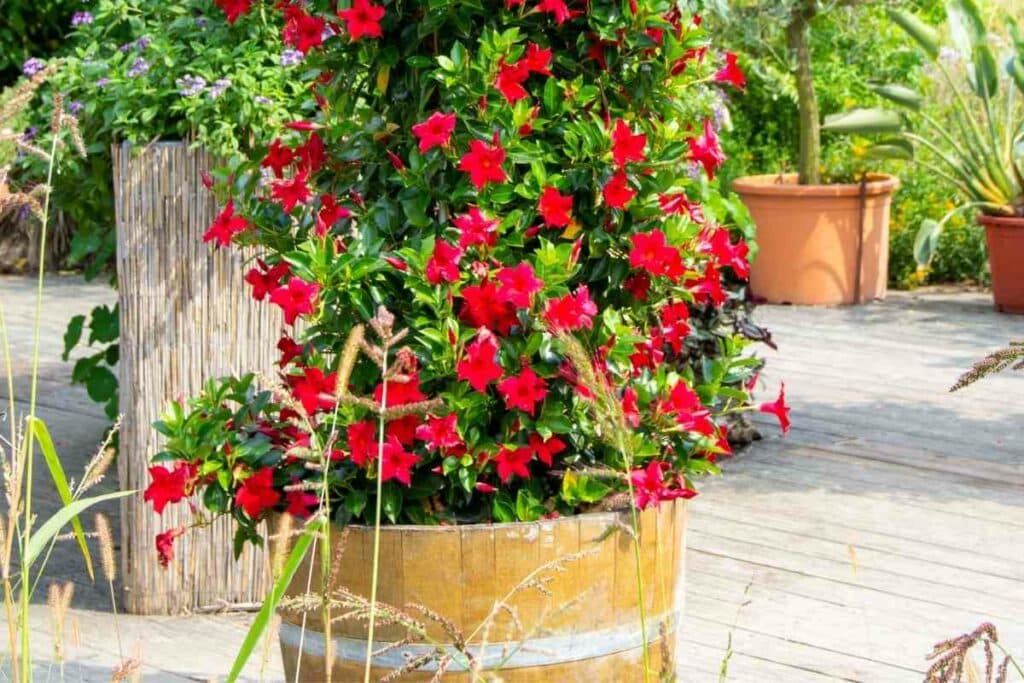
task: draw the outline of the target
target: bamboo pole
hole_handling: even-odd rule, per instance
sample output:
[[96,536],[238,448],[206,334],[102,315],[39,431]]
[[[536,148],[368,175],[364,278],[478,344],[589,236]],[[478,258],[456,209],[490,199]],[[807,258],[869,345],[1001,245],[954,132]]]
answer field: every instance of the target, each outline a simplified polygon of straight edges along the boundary
[[[202,186],[200,172],[218,164],[206,152],[191,150],[183,143],[155,143],[141,150],[132,150],[127,144],[113,148],[121,338],[120,403],[125,416],[120,436],[119,474],[122,487],[143,490],[147,485],[149,459],[160,450],[161,437],[150,427],[170,401],[197,394],[208,379],[253,370],[273,373],[273,338],[281,328],[280,315],[252,301],[242,281],[246,257],[236,249],[212,250],[200,239],[219,211],[213,196]],[[155,534],[193,521],[188,505],[167,506],[161,518],[138,494],[122,502],[122,561],[125,609],[139,614],[175,614],[217,606],[261,602],[267,587],[264,555],[259,549],[247,548],[236,563],[233,556],[233,527],[226,518],[205,529],[192,530],[176,541],[174,562],[166,569],[158,564],[154,543]]]

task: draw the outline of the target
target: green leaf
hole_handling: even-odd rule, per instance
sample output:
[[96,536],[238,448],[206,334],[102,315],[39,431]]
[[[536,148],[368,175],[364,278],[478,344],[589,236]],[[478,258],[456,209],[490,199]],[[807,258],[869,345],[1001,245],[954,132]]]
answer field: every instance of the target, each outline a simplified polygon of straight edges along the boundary
[[899,133],[902,128],[902,121],[898,113],[893,111],[879,108],[871,108],[869,109],[856,109],[826,117],[822,130],[832,132],[844,134],[860,134],[865,135],[883,133]]
[[97,342],[104,343],[109,343],[117,340],[119,336],[119,317],[118,310],[116,306],[112,309],[104,305],[93,308],[90,326],[90,330],[89,343]]
[[1024,93],[1024,57],[1020,56],[1013,56],[1008,59],[1005,66],[1006,71],[1021,92]]
[[946,6],[949,26],[955,47],[964,56],[970,58],[969,79],[976,94],[980,97],[987,99],[996,93],[998,86],[998,77],[995,57],[988,43],[988,32],[979,9],[973,0],[948,0]]
[[86,390],[91,399],[97,402],[105,402],[115,395],[118,389],[118,379],[107,367],[97,366],[92,369],[86,380]]
[[63,338],[64,340],[64,350],[62,356],[63,361],[68,361],[70,353],[78,344],[81,338],[85,321],[85,315],[75,315],[69,322]]
[[903,106],[916,111],[920,109],[923,103],[923,97],[911,88],[897,84],[868,85],[873,92],[886,99]]
[[868,153],[869,157],[882,160],[889,159],[908,161],[914,159],[915,151],[912,143],[905,139],[901,138],[887,138],[869,148]]
[[922,21],[919,17],[911,13],[903,11],[889,9],[888,14],[891,20],[902,28],[926,53],[932,59],[938,59],[940,47],[940,37],[935,28]]
[[127,491],[118,491],[93,497],[75,500],[61,508],[41,526],[31,534],[30,541],[26,548],[22,562],[27,572],[40,554],[68,522],[95,504],[106,501],[125,497],[137,493],[133,490]]
[[915,237],[914,246],[914,257],[918,264],[922,266],[927,266],[931,261],[937,249],[939,237],[942,231],[942,224],[936,221],[928,219],[922,222]]
[[[36,417],[30,417],[30,430],[39,445],[59,496],[64,506],[68,506],[72,501],[72,493],[70,489],[59,457],[56,451],[50,434],[44,422]],[[82,553],[90,579],[95,580],[90,553],[79,518],[75,515],[70,521],[74,535]]]
[[324,523],[321,519],[307,525],[296,542],[282,570],[282,574],[274,584],[249,630],[237,655],[227,679],[228,683],[237,681],[246,663],[259,643],[276,610],[277,606],[298,570],[300,565],[308,552],[315,537],[323,528]]

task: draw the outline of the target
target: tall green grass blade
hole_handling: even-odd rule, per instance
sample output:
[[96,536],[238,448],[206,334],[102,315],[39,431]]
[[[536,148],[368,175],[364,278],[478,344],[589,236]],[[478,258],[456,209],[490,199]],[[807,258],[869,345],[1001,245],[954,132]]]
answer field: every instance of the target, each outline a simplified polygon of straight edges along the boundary
[[299,566],[308,552],[313,541],[323,528],[325,523],[322,519],[307,525],[292,550],[283,568],[281,575],[272,587],[253,623],[237,655],[227,679],[227,683],[235,683],[241,674],[242,670],[254,651],[273,616],[277,606],[298,570]]
[[97,503],[133,495],[135,490],[119,491],[73,501],[60,509],[41,526],[31,534],[31,538],[25,549],[25,555],[23,559],[23,570],[26,576],[33,563],[52,540],[56,537],[63,527],[80,514]]
[[[70,505],[73,498],[68,482],[48,429],[43,421],[35,417],[29,417],[30,431],[39,445],[59,496],[64,506]],[[85,561],[87,571],[91,580],[95,580],[94,572],[91,557],[79,516],[73,516],[70,521],[72,529]]]

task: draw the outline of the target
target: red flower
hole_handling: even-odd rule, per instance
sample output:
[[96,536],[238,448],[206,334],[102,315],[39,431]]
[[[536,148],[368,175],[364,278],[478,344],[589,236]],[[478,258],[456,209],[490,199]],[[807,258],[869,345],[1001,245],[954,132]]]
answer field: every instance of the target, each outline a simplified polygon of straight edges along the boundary
[[789,415],[790,411],[790,407],[786,405],[784,382],[780,387],[780,391],[776,401],[769,403],[762,403],[758,409],[761,412],[767,413],[775,415],[779,421],[783,434],[787,433],[791,426]]
[[426,423],[419,426],[416,431],[416,438],[425,442],[426,447],[431,450],[441,450],[463,447],[464,443],[458,432],[457,415],[453,413],[443,417],[437,417],[429,416]]
[[539,199],[538,210],[545,223],[551,227],[565,227],[569,225],[572,219],[573,199],[572,195],[562,195],[555,187],[547,186]]
[[704,224],[705,218],[702,207],[699,203],[689,201],[686,193],[677,193],[673,194],[663,194],[659,195],[659,203],[663,211],[669,214],[682,215],[687,214],[691,221],[699,225]]
[[460,161],[459,170],[468,173],[472,183],[478,191],[482,189],[489,183],[503,183],[508,179],[502,166],[506,158],[506,152],[501,146],[495,133],[495,139],[492,145],[480,140],[473,140],[470,144],[470,151],[462,157]]
[[300,171],[304,171],[309,175],[317,173],[322,167],[327,160],[326,150],[322,139],[316,132],[312,132],[306,142],[294,151],[299,162]]
[[247,13],[251,10],[252,0],[214,0],[217,5],[226,15],[227,23],[234,24],[239,17]]
[[351,458],[356,465],[363,467],[376,458],[378,453],[377,425],[367,420],[350,424],[347,428],[347,435]]
[[543,289],[544,283],[535,274],[533,267],[526,261],[516,266],[502,268],[496,276],[502,285],[498,295],[504,300],[519,308],[530,308],[532,296]]
[[660,312],[661,332],[665,341],[671,345],[675,353],[680,353],[682,348],[682,342],[691,332],[688,322],[690,313],[687,304],[683,302],[677,302],[666,305]]
[[603,194],[606,204],[613,209],[625,209],[626,205],[636,196],[637,192],[630,187],[628,179],[625,172],[619,171],[613,175],[603,188]]
[[155,540],[155,544],[160,564],[166,568],[174,558],[174,552],[173,545],[175,540],[186,532],[186,526],[181,526],[156,535]]
[[699,138],[689,138],[688,142],[690,149],[690,160],[702,165],[709,179],[713,180],[716,169],[720,167],[726,158],[719,145],[718,139],[710,120],[704,119],[704,134]]
[[664,354],[661,348],[664,345],[660,338],[644,341],[634,344],[635,351],[630,357],[633,374],[637,375],[645,368],[649,368],[653,369],[659,366],[664,358]]
[[323,34],[326,23],[323,18],[310,15],[295,5],[290,5],[286,8],[285,15],[286,19],[282,35],[285,43],[293,46],[305,55],[314,47],[321,45],[323,41]]
[[536,433],[531,433],[529,437],[529,447],[532,453],[536,455],[540,461],[549,467],[553,466],[553,457],[567,449],[566,444],[559,437],[553,436],[546,440]]
[[288,491],[285,495],[287,506],[286,513],[291,515],[300,519],[308,519],[314,509],[318,508],[320,503],[320,499],[318,495],[308,490],[297,489]]
[[510,104],[514,103],[529,96],[523,85],[530,74],[529,65],[525,59],[508,65],[502,57],[499,63],[499,71],[495,82],[495,86]]
[[423,122],[413,125],[411,130],[419,141],[419,152],[424,153],[435,147],[440,147],[448,145],[456,124],[456,113],[445,114],[439,111],[434,113]]
[[487,328],[481,328],[478,332],[475,340],[466,347],[466,356],[458,363],[457,372],[458,379],[468,382],[473,388],[482,393],[486,392],[488,384],[502,377],[503,371],[497,360],[499,346],[496,338]]
[[526,63],[527,68],[531,72],[543,75],[551,75],[550,66],[552,60],[553,52],[550,48],[543,49],[535,43],[530,42],[527,46],[525,57],[520,61]]
[[439,240],[435,244],[433,253],[425,268],[425,276],[431,284],[438,285],[444,282],[458,282],[460,274],[458,265],[463,253],[462,249],[443,240]]
[[464,249],[477,244],[492,247],[496,245],[497,239],[497,229],[500,221],[496,219],[489,219],[483,215],[478,207],[474,206],[470,208],[468,213],[455,217],[454,224],[460,231],[460,246]]
[[652,460],[645,469],[639,468],[632,470],[630,477],[634,490],[636,508],[645,509],[649,507],[657,507],[661,502],[679,498],[689,499],[695,496],[696,492],[688,488],[670,489],[664,481],[664,472],[670,468],[669,463]]
[[513,475],[526,479],[530,477],[528,466],[533,457],[533,451],[527,447],[521,447],[513,449],[503,445],[494,459],[497,464],[497,474],[502,483],[507,483]]
[[186,462],[177,462],[171,470],[159,465],[148,468],[152,481],[144,493],[144,501],[151,501],[155,512],[161,514],[168,503],[177,503],[190,495],[194,487],[197,470],[194,464]]
[[750,274],[748,258],[749,248],[745,241],[741,238],[734,246],[731,241],[728,229],[720,228],[710,230],[706,229],[701,233],[698,251],[712,255],[720,266],[726,266],[731,267],[736,276],[742,279],[748,279]]
[[324,238],[338,220],[351,217],[351,211],[347,208],[338,204],[337,200],[332,194],[323,194],[320,198],[320,209],[317,215],[316,228],[317,237]]
[[231,242],[234,235],[244,232],[249,226],[247,219],[234,213],[234,203],[231,199],[203,236],[203,242],[215,241],[218,246],[228,246]]
[[632,387],[628,387],[623,391],[622,402],[622,407],[625,419],[628,424],[635,429],[639,427],[641,422],[641,416],[639,412],[637,391]]
[[266,510],[274,507],[281,499],[281,493],[274,488],[273,476],[274,472],[273,468],[265,467],[245,479],[235,495],[235,505],[242,508],[246,515],[255,520]]
[[244,280],[252,286],[252,296],[256,301],[261,301],[270,293],[279,286],[282,278],[289,274],[290,270],[289,265],[283,261],[268,268],[264,262],[258,260],[258,266],[251,269],[246,273]]
[[561,25],[566,21],[581,13],[578,11],[569,10],[565,0],[541,0],[536,7],[537,11],[552,13],[557,23]]
[[713,433],[715,429],[714,425],[710,418],[710,411],[704,406],[696,392],[687,385],[685,381],[679,380],[672,389],[668,399],[662,401],[661,409],[666,412],[675,415],[677,423],[685,429],[705,433]]
[[511,376],[500,382],[497,387],[505,402],[507,408],[516,408],[522,410],[532,416],[536,413],[536,404],[543,401],[547,394],[546,384],[543,378],[537,376],[535,372],[529,367],[524,367],[519,376]]
[[713,76],[716,82],[728,83],[741,90],[745,90],[746,84],[746,79],[744,73],[739,67],[737,61],[737,55],[730,52],[725,52],[726,65]]
[[307,413],[311,415],[320,410],[329,410],[335,407],[336,399],[337,373],[332,373],[326,376],[323,371],[316,367],[303,369],[303,375],[290,377],[289,381],[292,385],[292,392],[296,400],[300,402]]
[[622,287],[633,295],[637,300],[642,301],[646,300],[650,290],[651,282],[650,277],[645,273],[642,272],[631,275],[623,282]]
[[277,349],[282,353],[281,358],[278,365],[283,368],[296,358],[301,356],[304,352],[304,347],[287,336],[282,336],[277,345]]
[[633,268],[639,268],[645,270],[652,275],[661,275],[666,276],[674,280],[681,276],[685,271],[679,251],[676,247],[668,245],[665,234],[660,230],[656,229],[648,233],[638,233],[630,236],[633,247],[629,253],[630,263]]
[[277,178],[282,178],[286,168],[290,166],[295,159],[295,154],[293,150],[283,144],[280,139],[276,139],[269,144],[267,154],[261,162],[261,167],[271,169]]
[[647,134],[633,134],[629,125],[624,120],[620,119],[616,123],[612,135],[612,155],[616,165],[621,169],[630,161],[641,162],[645,160],[644,149],[647,143]]
[[383,260],[397,270],[404,272],[408,271],[408,264],[401,259],[393,256],[382,256]]
[[[384,407],[391,407],[415,403],[427,399],[420,389],[419,376],[417,372],[409,372],[407,381],[390,380],[387,384],[387,395]],[[379,404],[384,397],[384,384],[378,384],[374,391],[374,400]]]
[[286,324],[293,324],[298,316],[312,314],[315,310],[315,301],[321,288],[318,284],[307,282],[297,277],[292,277],[286,285],[279,286],[270,293],[270,301],[282,308]]
[[518,324],[515,307],[501,299],[496,285],[491,281],[485,281],[478,285],[464,287],[461,292],[463,303],[459,316],[474,328],[485,327],[498,334],[504,336],[509,334],[513,325]]
[[700,304],[706,304],[710,303],[716,306],[722,305],[727,297],[722,285],[720,272],[713,262],[707,262],[704,273],[700,278],[687,280],[685,285],[693,293],[695,301]]
[[346,22],[348,32],[352,40],[356,41],[365,36],[379,39],[382,35],[380,21],[385,15],[384,7],[375,5],[368,0],[354,0],[351,8],[346,10],[338,10],[337,15]]
[[308,170],[302,170],[294,178],[286,180],[278,180],[273,183],[272,192],[273,198],[279,201],[286,213],[290,213],[296,205],[307,202],[312,196],[307,185],[308,175]]
[[597,314],[598,310],[596,305],[589,296],[589,291],[587,285],[581,285],[575,293],[558,298],[549,300],[545,308],[544,317],[550,328],[554,331],[575,331],[584,328],[590,329],[593,325],[593,316]]
[[394,436],[389,436],[383,447],[380,471],[381,481],[385,482],[393,479],[411,487],[411,470],[420,459],[420,456],[405,451],[401,442]]

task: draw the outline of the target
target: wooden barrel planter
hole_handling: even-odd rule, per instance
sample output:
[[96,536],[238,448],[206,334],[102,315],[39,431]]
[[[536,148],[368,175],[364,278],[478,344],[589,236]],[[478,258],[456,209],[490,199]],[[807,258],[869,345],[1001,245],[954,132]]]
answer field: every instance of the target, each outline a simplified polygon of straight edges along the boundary
[[[628,513],[596,513],[528,523],[434,527],[396,526],[382,528],[378,602],[400,608],[426,625],[427,639],[402,645],[409,632],[404,626],[377,623],[371,680],[378,680],[413,659],[432,652],[453,655],[443,681],[470,681],[466,658],[450,645],[454,639],[438,624],[410,605],[422,605],[450,621],[467,642],[467,648],[487,672],[498,672],[506,683],[546,682],[621,682],[642,680],[642,643],[635,563]],[[674,672],[675,635],[683,613],[686,502],[676,501],[640,513],[641,562],[652,670]],[[287,680],[324,681],[328,667],[321,612],[281,611],[280,639]],[[364,527],[332,531],[332,553],[336,556],[331,584],[363,597],[370,596],[374,530]],[[338,620],[339,608],[332,615],[333,681],[363,681],[367,631],[366,620]],[[550,577],[545,593],[535,587],[524,588],[507,601],[508,609],[496,609],[496,604],[543,565],[580,553],[584,554],[543,576]],[[286,596],[299,597],[321,585],[318,559],[311,555],[296,575]],[[439,654],[429,664],[399,680],[428,681],[436,674]]]
[[269,340],[276,339],[282,323],[279,312],[253,301],[247,288],[241,286],[248,255],[237,249],[211,249],[201,238],[220,211],[216,199],[202,184],[201,172],[219,166],[217,159],[182,142],[158,142],[136,150],[126,144],[113,147],[120,319],[120,402],[124,417],[120,435],[119,475],[122,488],[139,490],[140,494],[123,500],[121,510],[122,561],[125,608],[133,613],[170,614],[261,603],[269,586],[263,551],[247,547],[237,563],[232,553],[233,525],[229,518],[220,519],[208,527],[189,531],[175,545],[176,558],[169,568],[160,567],[154,544],[155,534],[193,521],[188,505],[170,506],[159,516],[141,496],[149,481],[150,458],[161,449],[163,438],[151,426],[171,401],[198,394],[207,380],[249,369],[273,373],[277,354]]

